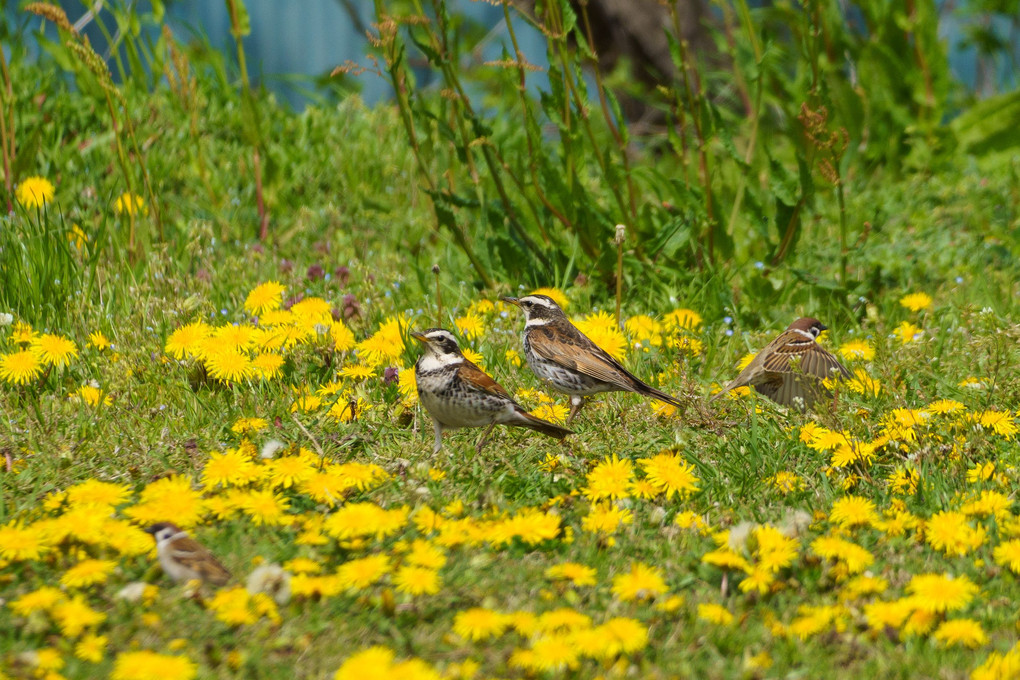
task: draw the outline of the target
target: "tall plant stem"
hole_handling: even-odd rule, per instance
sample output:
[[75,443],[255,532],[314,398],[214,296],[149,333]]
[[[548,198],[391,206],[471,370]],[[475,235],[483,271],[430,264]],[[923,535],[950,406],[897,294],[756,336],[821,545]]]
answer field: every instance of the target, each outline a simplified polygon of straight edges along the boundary
[[14,101],[12,87],[6,57],[1,47],[0,50],[0,74],[3,78],[2,89],[0,93],[0,152],[2,156],[4,178],[7,200],[7,212],[10,213],[13,209],[13,180],[12,173],[15,150]]
[[610,110],[601,69],[598,68],[598,60],[597,55],[594,51],[594,39],[588,11],[588,0],[580,0],[581,11],[585,29],[585,36],[588,43],[588,48],[592,55],[592,65],[601,109],[607,125],[619,151],[627,187],[630,208],[629,217],[629,225],[633,226],[637,219],[637,207],[636,192],[632,176],[626,140],[621,132],[621,127],[626,123],[615,119]]
[[252,94],[246,64],[246,59],[243,44],[243,35],[237,3],[242,0],[226,0],[231,22],[231,32],[235,40],[238,64],[242,87],[242,97],[251,119],[248,124],[253,127],[251,140],[253,157],[253,169],[255,176],[256,201],[259,220],[259,240],[264,242],[268,235],[268,216],[264,202],[260,153],[261,135],[255,100]]

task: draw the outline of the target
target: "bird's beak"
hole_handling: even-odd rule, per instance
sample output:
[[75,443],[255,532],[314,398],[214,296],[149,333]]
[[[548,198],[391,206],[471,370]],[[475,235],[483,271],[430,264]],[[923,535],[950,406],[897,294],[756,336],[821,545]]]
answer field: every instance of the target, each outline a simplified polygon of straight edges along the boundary
[[156,532],[155,526],[153,524],[152,526],[146,527],[143,531],[150,534],[150,535],[154,535]]
[[825,324],[819,324],[819,326],[821,331],[825,331],[829,330],[829,327],[824,325]]
[[423,334],[416,332],[411,332],[409,336],[420,342],[427,344],[428,340]]
[[504,302],[520,307],[520,304],[517,298],[511,297],[501,297],[500,299]]

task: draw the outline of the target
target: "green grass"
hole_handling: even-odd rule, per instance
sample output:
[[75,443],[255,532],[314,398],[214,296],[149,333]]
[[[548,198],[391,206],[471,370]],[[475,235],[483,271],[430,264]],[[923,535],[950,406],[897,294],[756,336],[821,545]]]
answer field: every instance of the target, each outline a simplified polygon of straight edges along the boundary
[[[58,201],[40,218],[21,209],[4,224],[32,235],[78,222],[91,237],[88,252],[59,251],[73,260],[73,285],[60,296],[39,287],[14,288],[48,269],[51,252],[37,241],[20,252],[24,268],[5,268],[4,309],[42,331],[73,339],[81,355],[25,385],[0,384],[0,448],[14,458],[14,472],[0,474],[0,526],[60,516],[43,503],[76,483],[99,480],[126,485],[131,497],[115,511],[122,520],[147,486],[173,473],[193,479],[197,487],[209,458],[243,440],[230,429],[239,418],[265,418],[269,427],[251,438],[256,449],[272,437],[330,462],[377,464],[386,478],[337,505],[367,502],[413,514],[393,535],[356,542],[329,537],[322,546],[301,545],[299,522],[336,511],[299,488],[277,491],[290,502],[286,522],[261,527],[242,511],[220,520],[208,513],[192,532],[244,583],[256,564],[309,557],[329,573],[360,556],[389,555],[395,567],[406,563],[405,543],[421,537],[442,547],[441,588],[434,595],[406,595],[389,574],[374,585],[329,596],[295,597],[279,607],[279,620],[229,626],[211,612],[212,590],[177,587],[159,570],[154,553],[124,554],[104,545],[54,541],[38,559],[7,559],[0,543],[0,664],[11,678],[37,672],[26,653],[56,649],[64,677],[108,677],[121,653],[142,649],[188,656],[202,677],[330,677],[353,654],[372,644],[417,657],[455,678],[456,664],[480,666],[477,677],[526,677],[511,661],[529,639],[512,631],[480,643],[451,633],[456,613],[475,607],[537,614],[568,606],[592,618],[631,617],[648,631],[642,649],[600,661],[582,658],[566,677],[967,677],[991,653],[1016,645],[1016,573],[995,559],[994,548],[1020,534],[1011,491],[1017,486],[1017,436],[976,427],[965,416],[996,411],[1015,429],[1019,405],[1017,208],[1008,164],[944,163],[926,175],[855,180],[848,188],[848,211],[873,225],[872,233],[850,254],[851,292],[826,286],[838,262],[836,218],[809,226],[802,246],[783,267],[756,269],[753,247],[713,270],[654,273],[625,266],[624,317],[690,307],[705,318],[691,336],[704,344],[696,355],[666,346],[629,352],[625,364],[691,405],[686,414],[666,417],[632,394],[598,396],[580,413],[575,435],[560,444],[526,431],[500,429],[479,456],[473,449],[480,432],[456,431],[446,436],[444,451],[432,456],[429,417],[384,382],[388,364],[410,371],[418,351],[411,343],[369,378],[342,384],[370,407],[354,423],[314,411],[290,413],[297,389],[312,392],[358,361],[356,352],[333,352],[321,335],[285,350],[281,378],[224,383],[207,377],[195,358],[177,362],[163,348],[175,328],[199,318],[211,324],[248,323],[242,304],[255,284],[276,279],[288,287],[283,298],[319,296],[340,310],[349,294],[361,306],[347,321],[358,342],[405,312],[411,329],[437,325],[432,263],[439,263],[444,327],[478,301],[517,291],[521,282],[502,281],[497,289],[478,289],[463,254],[429,224],[431,217],[393,110],[349,104],[299,115],[270,107],[265,114],[277,133],[267,150],[271,240],[256,248],[252,195],[235,140],[205,136],[212,200],[188,164],[187,144],[170,102],[154,100],[150,124],[176,143],[149,150],[150,170],[163,202],[169,236],[164,244],[149,238],[144,259],[131,264],[111,204],[117,177],[90,160],[91,172],[76,173],[79,137],[51,133],[41,171],[58,185]],[[749,396],[699,407],[743,355],[759,349],[799,314],[816,315],[832,327],[828,346],[866,338],[876,351],[873,360],[850,363],[880,382],[878,394],[841,389],[837,406],[802,415]],[[611,455],[635,464],[668,450],[693,467],[699,490],[685,497],[663,495],[619,501],[634,517],[614,533],[593,534],[581,528],[593,506],[584,495],[589,473]],[[712,536],[675,525],[680,512],[700,515],[720,540],[744,522],[787,526],[798,510],[812,519],[793,533],[797,552],[766,594],[742,593],[740,570],[724,571],[701,560],[718,546]],[[898,507],[925,521],[987,489],[1011,497],[999,517],[969,517],[967,525],[988,532],[981,543],[948,555],[917,527],[897,537],[872,524],[844,529],[828,518],[834,504],[849,494],[873,501],[877,515]],[[80,595],[106,619],[90,629],[109,639],[97,663],[75,657],[75,642],[42,610],[22,617],[10,604],[42,586],[58,585],[66,570],[85,556],[118,564],[105,582],[65,593]],[[912,576],[925,573],[967,575],[981,590],[958,611],[934,615],[928,629],[908,635],[901,627],[871,630],[864,606],[901,597]],[[462,504],[464,518],[492,519],[534,509],[556,513],[561,528],[553,539],[447,546],[412,521],[423,509]],[[965,414],[933,415],[913,438],[876,449],[874,457],[845,468],[798,438],[809,421],[865,441],[879,438],[895,409],[922,409],[940,398],[961,401]],[[510,392],[541,387],[526,367],[513,366],[505,351],[519,350],[520,315],[484,314],[484,333],[469,345]],[[875,558],[867,571],[888,581],[887,590],[841,602],[845,569],[819,557],[810,545],[817,537],[838,535],[864,548]],[[622,601],[612,582],[638,561],[659,569],[669,591],[647,600]],[[988,640],[971,649],[941,646],[931,633],[944,618],[977,620]],[[566,285],[571,315],[613,308],[610,290],[599,279]],[[801,639],[789,630],[801,606],[840,605],[838,620]],[[572,560],[597,570],[596,585],[573,587],[546,578],[546,568]],[[93,128],[81,99],[66,92],[43,104]],[[237,129],[236,113],[214,98],[202,118],[212,128]],[[128,605],[115,596],[128,582],[158,586],[152,602]],[[113,402],[93,408],[67,397],[94,380]],[[698,619],[698,604],[723,604],[735,620],[722,626]],[[933,298],[932,307],[916,314],[897,301],[915,291]],[[785,494],[767,480],[784,471],[796,475],[802,488]],[[917,472],[915,489],[896,489],[888,479],[897,469]],[[924,334],[911,343],[892,336],[905,320]],[[968,482],[968,469],[995,465],[992,479]],[[99,352],[87,336],[101,330],[114,346]],[[18,349],[7,328],[0,333],[0,354]],[[331,273],[329,281],[305,276],[311,265]],[[754,538],[735,550],[752,558]],[[343,284],[332,271],[344,265],[350,276]]]

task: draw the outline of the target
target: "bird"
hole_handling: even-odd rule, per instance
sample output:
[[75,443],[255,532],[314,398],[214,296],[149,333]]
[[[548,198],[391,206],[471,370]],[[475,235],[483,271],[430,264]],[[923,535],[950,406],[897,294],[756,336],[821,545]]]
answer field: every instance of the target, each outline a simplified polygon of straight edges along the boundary
[[178,583],[196,580],[207,582],[217,586],[226,584],[231,579],[231,574],[210,551],[177,526],[169,522],[158,522],[144,530],[153,536],[156,542],[159,561],[163,571]]
[[414,366],[419,399],[432,418],[435,436],[433,455],[442,449],[442,433],[446,430],[468,427],[488,427],[475,449],[480,452],[495,425],[502,424],[528,428],[557,439],[562,439],[573,431],[532,415],[516,402],[502,386],[464,356],[453,334],[446,329],[431,328],[419,333],[410,333],[411,337],[425,344],[425,351]]
[[684,406],[676,398],[645,383],[633,375],[614,358],[598,346],[571,323],[557,303],[548,296],[535,294],[518,298],[502,297],[503,301],[520,307],[527,318],[522,339],[526,359],[534,374],[554,389],[570,396],[571,408],[567,423],[571,423],[583,405],[585,397],[601,392],[620,391],[633,392],[662,401],[677,407]]
[[713,401],[732,390],[742,386],[753,386],[759,393],[784,406],[795,406],[804,411],[821,397],[829,395],[822,384],[823,379],[834,377],[846,379],[852,376],[836,357],[815,341],[820,333],[829,328],[813,317],[802,317],[795,321],[753,358],[738,376],[712,397]]

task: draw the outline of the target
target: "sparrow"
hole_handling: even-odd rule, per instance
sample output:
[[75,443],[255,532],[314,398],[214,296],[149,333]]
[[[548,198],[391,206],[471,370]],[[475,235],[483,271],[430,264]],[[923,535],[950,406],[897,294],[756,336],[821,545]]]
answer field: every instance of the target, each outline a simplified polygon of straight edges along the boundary
[[[830,377],[851,378],[849,371],[829,352],[816,342],[817,336],[828,328],[815,318],[804,317],[796,320],[757,355],[740,374],[710,400],[714,400],[734,389],[743,386],[753,386],[759,393],[784,406],[794,405],[804,411],[820,398],[829,394],[822,385],[822,380]],[[791,364],[798,359],[798,369]]]
[[442,434],[444,430],[468,427],[488,427],[475,449],[480,452],[495,424],[502,424],[528,428],[560,440],[573,431],[531,415],[513,399],[503,387],[463,355],[455,338],[448,330],[432,328],[420,333],[410,333],[411,337],[425,344],[425,351],[414,366],[419,399],[433,420],[435,437],[433,454],[438,453],[442,446]]
[[195,579],[217,585],[225,585],[231,576],[227,569],[219,562],[211,552],[174,524],[167,522],[158,522],[144,530],[153,535],[157,545],[158,557],[162,570],[175,581],[180,583]]
[[632,392],[657,399],[678,407],[683,406],[677,399],[643,382],[628,371],[614,358],[594,343],[571,323],[559,306],[546,295],[529,295],[520,298],[502,297],[503,301],[520,307],[525,312],[526,322],[522,337],[526,359],[533,373],[556,390],[571,396],[571,408],[567,423],[571,422],[583,405],[585,397],[601,392],[618,391]]

